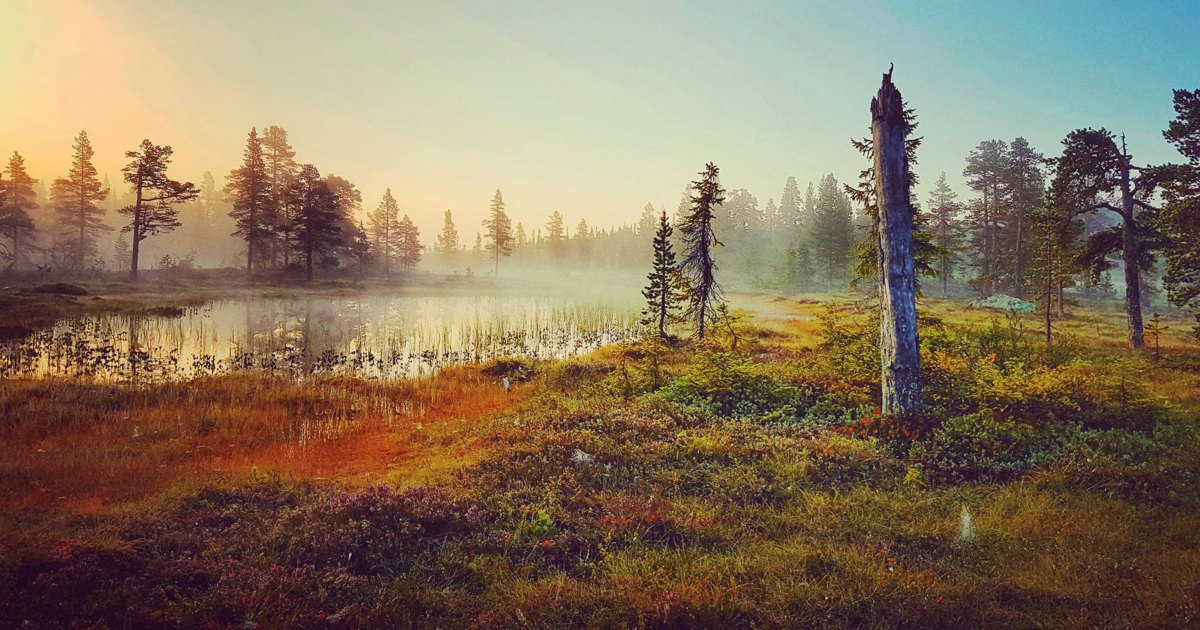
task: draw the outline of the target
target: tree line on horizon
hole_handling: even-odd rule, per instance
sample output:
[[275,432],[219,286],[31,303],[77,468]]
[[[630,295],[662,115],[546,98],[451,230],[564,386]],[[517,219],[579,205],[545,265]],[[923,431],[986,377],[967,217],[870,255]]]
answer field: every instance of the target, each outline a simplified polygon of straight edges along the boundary
[[[572,228],[562,212],[553,211],[542,225],[529,228],[510,220],[501,191],[497,189],[471,248],[446,209],[442,228],[428,247],[389,187],[374,210],[361,219],[362,195],[351,181],[299,162],[283,128],[273,125],[248,133],[241,165],[226,176],[223,188],[206,172],[199,186],[169,177],[173,149],[146,140],[125,155],[123,195],[93,167],[94,150],[85,131],[75,137],[70,170],[48,187],[31,177],[21,155],[15,151],[0,173],[0,256],[7,271],[52,271],[80,275],[107,268],[100,239],[117,228],[111,259],[136,279],[146,245],[162,241],[158,267],[191,262],[196,244],[232,235],[243,241],[242,264],[248,272],[293,271],[311,280],[314,272],[353,268],[358,273],[410,272],[428,258],[445,267],[499,275],[502,259],[583,267],[640,265],[651,255],[666,209],[647,203],[636,223],[602,229],[582,219]],[[967,154],[962,172],[972,197],[962,202],[941,172],[923,207],[915,201],[919,273],[937,278],[941,295],[1007,293],[1060,315],[1079,298],[1114,294],[1113,273],[1122,274],[1132,344],[1140,344],[1141,314],[1161,290],[1175,307],[1195,307],[1200,294],[1200,255],[1195,252],[1197,231],[1198,91],[1177,90],[1174,95],[1176,115],[1163,135],[1187,161],[1179,165],[1137,164],[1122,138],[1104,129],[1077,129],[1064,137],[1061,156],[1047,157],[1022,138],[983,140]],[[800,291],[837,290],[871,281],[872,253],[862,250],[874,225],[866,188],[846,185],[830,173],[801,189],[795,177],[788,178],[779,197],[760,207],[758,198],[744,187],[725,191],[710,205],[710,227],[724,245],[711,253],[727,274],[754,286]],[[680,228],[695,209],[694,186],[689,186],[671,216],[671,244],[678,250],[688,235]],[[122,219],[116,227],[104,221],[109,212]],[[47,196],[52,214],[37,212]]]

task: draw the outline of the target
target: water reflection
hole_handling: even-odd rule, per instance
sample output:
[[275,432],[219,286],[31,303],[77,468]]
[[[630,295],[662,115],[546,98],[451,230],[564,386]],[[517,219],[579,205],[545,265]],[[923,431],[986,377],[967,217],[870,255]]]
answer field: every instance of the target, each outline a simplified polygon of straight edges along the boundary
[[610,303],[590,303],[557,298],[481,296],[306,298],[230,300],[190,309],[181,317],[98,315],[62,321],[54,327],[0,346],[0,375],[35,377],[61,376],[113,381],[155,381],[243,371],[254,371],[299,377],[315,373],[343,374],[369,378],[402,378],[426,375],[446,365],[487,360],[496,357],[562,358],[637,336],[636,306]]

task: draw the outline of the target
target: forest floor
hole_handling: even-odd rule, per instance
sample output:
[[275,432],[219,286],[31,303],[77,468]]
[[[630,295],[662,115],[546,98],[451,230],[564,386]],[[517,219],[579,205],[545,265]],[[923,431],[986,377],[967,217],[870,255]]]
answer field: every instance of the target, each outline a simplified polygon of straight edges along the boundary
[[511,361],[447,369],[425,380],[390,383],[341,378],[304,381],[241,375],[138,387],[55,380],[0,380],[0,618],[14,626],[123,628],[794,627],[1196,627],[1200,620],[1200,356],[1186,321],[1170,321],[1160,355],[1127,350],[1122,313],[1080,310],[1057,324],[1055,341],[1046,348],[1035,316],[1013,317],[930,299],[921,306],[927,414],[904,420],[879,415],[877,331],[870,316],[845,299],[737,295],[739,323],[707,344],[637,342],[554,363]]

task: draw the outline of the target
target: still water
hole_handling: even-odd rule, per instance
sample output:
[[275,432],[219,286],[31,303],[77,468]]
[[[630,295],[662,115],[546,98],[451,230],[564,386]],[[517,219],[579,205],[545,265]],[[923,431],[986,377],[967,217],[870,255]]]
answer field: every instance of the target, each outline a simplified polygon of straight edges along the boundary
[[483,361],[500,357],[561,358],[637,337],[637,305],[618,301],[582,301],[574,298],[453,295],[449,296],[384,296],[257,298],[219,301],[189,309],[181,317],[97,315],[60,321],[55,327],[0,345],[0,376],[69,377],[107,381],[158,381],[248,371],[300,377],[322,373],[386,379],[418,377],[448,365]]

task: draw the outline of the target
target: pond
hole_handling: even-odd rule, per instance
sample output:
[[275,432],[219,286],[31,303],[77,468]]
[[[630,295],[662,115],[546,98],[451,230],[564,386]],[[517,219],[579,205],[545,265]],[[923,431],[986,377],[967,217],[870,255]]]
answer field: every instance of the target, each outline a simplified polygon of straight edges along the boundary
[[349,297],[314,296],[225,300],[186,310],[178,317],[99,314],[59,321],[54,327],[0,345],[0,377],[68,377],[107,381],[159,381],[238,372],[256,372],[298,377],[316,373],[387,379],[421,377],[448,365],[477,362],[503,357],[562,358],[638,337],[637,303],[619,300],[590,301],[569,297],[480,295],[413,296],[377,295]]

